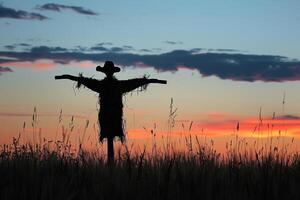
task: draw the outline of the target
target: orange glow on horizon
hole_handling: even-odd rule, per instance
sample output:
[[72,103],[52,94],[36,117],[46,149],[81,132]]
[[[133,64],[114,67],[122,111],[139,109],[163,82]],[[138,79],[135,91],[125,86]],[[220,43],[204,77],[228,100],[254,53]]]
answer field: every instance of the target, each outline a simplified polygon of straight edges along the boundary
[[[32,68],[40,70],[48,70],[58,66],[59,64],[52,60],[48,59],[38,59],[40,60],[32,61],[18,61],[14,60],[7,62],[6,62],[2,64],[9,67],[26,68]],[[97,63],[91,61],[85,60],[81,61],[72,61],[71,60],[70,65],[74,66],[78,66],[84,68],[96,67]]]
[[24,68],[33,68],[41,70],[45,70],[50,69],[56,66],[56,63],[52,60],[45,59],[41,59],[32,62],[28,61],[21,61],[23,62],[16,61],[12,61],[4,63],[3,64],[3,65],[11,67]]
[[[300,119],[294,118],[267,118],[260,120],[255,117],[233,117],[240,120],[234,120],[231,115],[221,114],[215,113],[210,115],[202,120],[193,122],[186,120],[177,120],[174,127],[169,130],[167,127],[163,128],[162,124],[157,123],[157,127],[152,128],[138,127],[131,127],[126,130],[127,135],[126,140],[129,143],[133,143],[141,147],[147,145],[150,149],[156,139],[157,144],[162,148],[168,139],[176,144],[178,148],[182,149],[186,148],[186,141],[192,139],[195,143],[195,138],[208,141],[213,140],[222,142],[216,143],[216,148],[224,149],[225,143],[229,141],[231,137],[247,138],[251,139],[260,138],[280,137],[285,138],[294,138],[300,141]],[[97,119],[91,119],[89,127],[85,128],[87,119],[75,116],[75,128],[71,131],[69,124],[70,115],[65,115],[61,123],[57,124],[57,117],[43,114],[38,115],[38,122],[34,128],[30,122],[31,119],[29,113],[26,122],[26,127],[22,127],[24,120],[21,115],[7,117],[7,112],[2,117],[5,126],[0,127],[0,131],[4,133],[2,136],[1,144],[6,143],[11,143],[13,137],[17,138],[20,133],[22,143],[31,142],[35,138],[36,143],[42,139],[53,141],[55,137],[59,140],[63,140],[63,132],[69,137],[73,146],[78,146],[80,140],[83,140],[85,148],[89,148],[96,147],[98,143],[98,129]],[[13,126],[16,130],[10,130]],[[85,137],[83,135],[85,131]]]

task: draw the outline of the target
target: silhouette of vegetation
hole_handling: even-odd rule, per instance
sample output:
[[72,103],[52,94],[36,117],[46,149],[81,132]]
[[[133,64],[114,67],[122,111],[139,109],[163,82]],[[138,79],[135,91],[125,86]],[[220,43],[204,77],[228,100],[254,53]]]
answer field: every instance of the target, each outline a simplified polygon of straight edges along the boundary
[[[84,139],[90,122],[87,120],[81,135],[78,150],[74,149],[70,141],[70,135],[75,127],[73,115],[66,128],[62,123],[63,113],[60,109],[57,128],[62,127],[60,140],[50,141],[41,138],[41,132],[38,126],[38,116],[36,106],[33,112],[31,125],[32,129],[32,139],[35,143],[26,142],[22,137],[26,136],[23,131],[11,144],[0,145],[0,199],[84,199],[206,199],[254,200],[265,199],[300,199],[300,156],[298,152],[293,153],[291,149],[294,139],[289,142],[284,142],[283,134],[278,136],[270,134],[264,141],[257,137],[253,146],[243,138],[239,137],[239,123],[237,123],[234,138],[226,144],[226,151],[222,154],[215,151],[213,140],[208,140],[205,135],[192,137],[190,133],[194,122],[191,122],[183,134],[186,149],[182,151],[176,149],[170,140],[166,137],[163,152],[157,147],[156,124],[152,130],[144,129],[152,135],[152,151],[146,151],[146,147],[140,151],[133,151],[131,146],[124,143],[116,154],[114,163],[107,162],[107,157],[103,151],[103,146],[98,146],[95,151],[88,151],[83,148]],[[173,99],[171,99],[167,134],[171,135],[174,126],[177,108],[174,107]],[[262,119],[261,110],[259,116],[260,126]],[[26,128],[25,121],[22,129]]]
[[295,199],[300,199],[299,189],[300,185],[300,157],[299,153],[291,154],[286,154],[284,148],[274,147],[270,151],[254,150],[237,151],[235,145],[230,145],[224,155],[218,154],[213,148],[213,143],[198,143],[194,144],[196,151],[175,152],[168,154],[148,153],[144,150],[139,153],[132,153],[129,147],[125,146],[123,152],[119,151],[113,164],[107,164],[105,155],[98,152],[90,152],[81,150],[76,153],[71,150],[70,145],[57,141],[55,150],[51,150],[47,141],[42,144],[20,144],[18,139],[14,139],[12,144],[1,146],[0,155],[0,199],[112,199],[208,199]]

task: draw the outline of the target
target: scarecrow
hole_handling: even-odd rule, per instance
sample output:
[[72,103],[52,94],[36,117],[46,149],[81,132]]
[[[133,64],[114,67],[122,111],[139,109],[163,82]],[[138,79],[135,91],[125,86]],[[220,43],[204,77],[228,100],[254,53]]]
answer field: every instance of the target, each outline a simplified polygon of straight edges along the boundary
[[100,110],[98,116],[99,123],[100,127],[100,136],[99,138],[101,143],[106,137],[107,141],[107,153],[109,161],[113,161],[114,157],[113,140],[116,137],[120,138],[122,142],[124,139],[123,114],[123,106],[122,99],[123,95],[137,88],[142,87],[146,87],[149,83],[153,83],[166,84],[168,81],[163,80],[143,78],[139,78],[126,80],[119,80],[114,77],[114,73],[120,72],[120,68],[115,66],[112,61],[106,61],[103,67],[97,66],[96,70],[105,74],[107,76],[102,80],[95,80],[97,79],[83,77],[82,75],[77,76],[67,75],[55,76],[55,79],[67,79],[78,82],[77,83],[78,88],[82,85],[88,88],[95,92],[99,93],[99,98]]

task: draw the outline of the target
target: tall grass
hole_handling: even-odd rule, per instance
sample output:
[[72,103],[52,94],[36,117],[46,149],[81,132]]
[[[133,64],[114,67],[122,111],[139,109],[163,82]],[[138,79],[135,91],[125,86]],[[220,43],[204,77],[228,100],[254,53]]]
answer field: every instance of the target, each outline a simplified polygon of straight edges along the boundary
[[[152,135],[152,151],[146,151],[146,146],[138,151],[133,151],[134,145],[124,144],[116,151],[115,163],[108,163],[101,142],[94,151],[87,151],[82,145],[90,139],[86,134],[90,122],[86,121],[82,136],[78,138],[79,142],[77,149],[73,147],[70,141],[70,136],[74,129],[74,118],[72,117],[67,127],[62,126],[62,110],[59,116],[59,124],[57,130],[61,127],[61,140],[49,141],[41,138],[41,131],[39,131],[39,141],[33,143],[21,142],[21,137],[14,138],[11,144],[0,145],[0,199],[82,199],[105,199],[110,200],[119,199],[203,199],[207,200],[214,199],[226,199],[230,200],[239,199],[270,199],[274,200],[281,199],[300,199],[300,153],[289,151],[294,141],[283,142],[282,136],[273,136],[271,124],[268,131],[269,135],[265,142],[258,137],[252,145],[243,138],[239,137],[239,123],[237,123],[233,139],[226,144],[226,151],[221,154],[214,149],[214,141],[202,136],[192,136],[190,133],[193,126],[192,121],[186,129],[182,123],[182,127],[185,131],[181,137],[185,147],[185,151],[179,151],[174,143],[169,138],[175,125],[176,110],[171,99],[168,126],[168,134],[162,150],[158,149],[157,142],[156,123],[150,131],[146,128],[144,129]],[[36,141],[35,134],[38,128],[37,124],[37,112],[35,107],[32,121],[33,133],[33,141]],[[260,111],[260,121],[256,129],[259,131],[263,122]],[[94,133],[98,134],[94,123]],[[23,133],[25,128],[24,122]]]
[[21,144],[16,137],[10,145],[2,145],[0,152],[0,199],[195,199],[300,199],[300,157],[298,153],[286,154],[276,148],[266,153],[260,150],[254,151],[237,151],[235,145],[228,145],[226,154],[220,154],[215,151],[212,144],[194,143],[194,151],[176,152],[165,154],[156,152],[154,155],[143,150],[139,153],[131,151],[131,147],[126,145],[118,151],[114,164],[107,164],[105,155],[100,151],[92,152],[83,150],[79,151],[73,151],[69,144],[57,141],[55,150],[49,149],[49,142],[44,141],[43,145]]

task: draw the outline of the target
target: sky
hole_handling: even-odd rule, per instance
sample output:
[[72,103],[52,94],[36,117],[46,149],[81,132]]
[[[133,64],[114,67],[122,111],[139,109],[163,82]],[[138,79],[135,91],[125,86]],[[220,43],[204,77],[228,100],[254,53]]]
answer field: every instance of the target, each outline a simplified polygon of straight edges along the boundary
[[[148,76],[169,81],[167,85],[149,85],[146,91],[136,91],[124,97],[124,117],[129,140],[147,144],[151,138],[148,131],[154,129],[162,135],[170,133],[174,137],[191,134],[210,137],[217,142],[217,148],[221,149],[234,133],[246,138],[263,137],[269,134],[271,125],[276,135],[280,134],[287,138],[294,138],[299,142],[300,130],[300,95],[300,54],[299,36],[300,32],[300,2],[296,0],[235,1],[231,0],[225,2],[219,1],[106,1],[92,0],[40,1],[2,0],[0,6],[0,143],[4,143],[21,134],[25,142],[32,139],[32,133],[40,132],[45,138],[52,139],[59,136],[64,128],[70,127],[70,121],[73,115],[76,123],[73,140],[78,141],[84,131],[88,119],[88,134],[94,136],[92,142],[97,143],[97,113],[99,109],[97,95],[85,88],[77,89],[72,81],[55,81],[53,76],[61,74],[83,75],[87,77],[102,79],[104,75],[96,71],[95,67],[102,64],[107,60],[111,60],[123,70],[115,76],[119,79],[127,79]],[[173,99],[173,109],[177,109],[174,119],[175,124],[171,131],[168,126],[171,99]],[[35,107],[38,119],[33,127],[32,118]],[[62,121],[58,119],[62,109]]]

